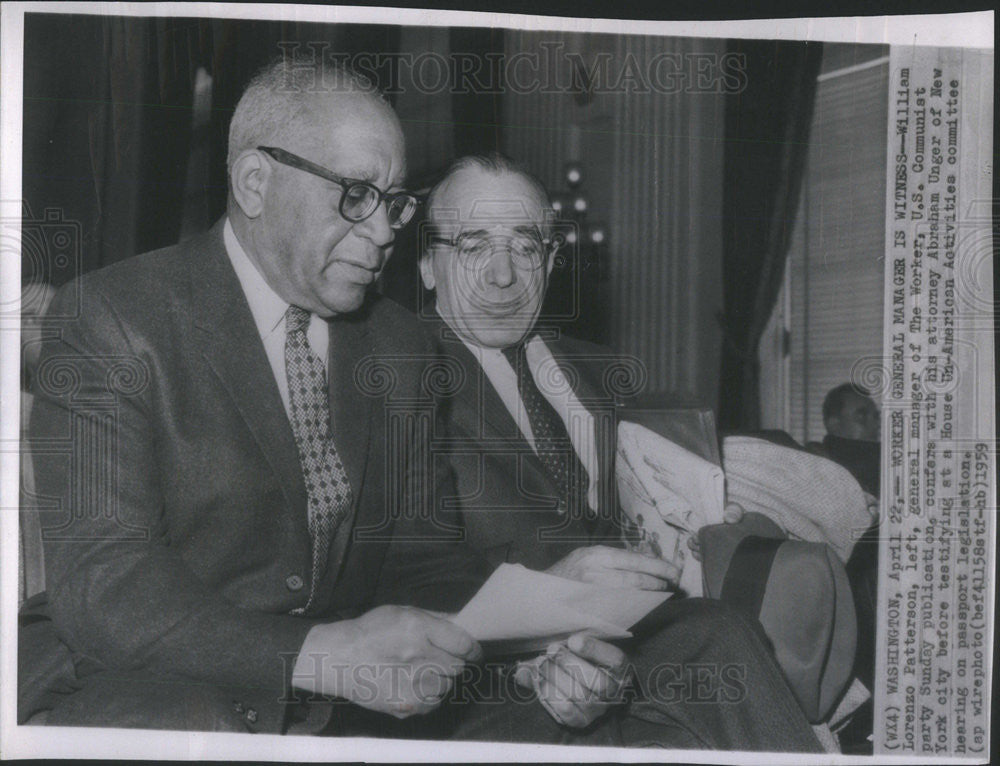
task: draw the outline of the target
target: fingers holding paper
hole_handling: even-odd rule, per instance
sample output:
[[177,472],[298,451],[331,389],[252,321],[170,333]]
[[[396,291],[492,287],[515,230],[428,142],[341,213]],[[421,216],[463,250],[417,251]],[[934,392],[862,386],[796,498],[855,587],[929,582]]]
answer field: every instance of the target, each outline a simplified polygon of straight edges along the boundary
[[297,688],[347,700],[366,708],[401,718],[427,713],[437,708],[453,686],[455,678],[467,663],[478,661],[482,655],[481,647],[466,631],[445,619],[416,608],[386,605],[375,608],[357,618],[314,626],[307,635],[293,670],[292,685]]
[[548,569],[549,574],[607,587],[662,591],[675,588],[681,569],[673,563],[640,552],[597,545],[576,549]]
[[[724,509],[723,519],[725,523],[730,524],[740,523],[745,513],[743,507],[737,503],[733,502],[727,502]],[[691,549],[693,557],[698,561],[702,560],[699,540],[697,534],[692,534],[688,539],[688,547]]]

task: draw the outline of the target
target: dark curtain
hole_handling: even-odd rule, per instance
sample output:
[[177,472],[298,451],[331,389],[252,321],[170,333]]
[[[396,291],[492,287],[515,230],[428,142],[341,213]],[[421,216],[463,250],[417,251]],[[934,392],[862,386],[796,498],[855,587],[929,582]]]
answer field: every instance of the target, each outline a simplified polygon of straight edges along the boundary
[[72,258],[25,263],[25,278],[36,277],[58,284],[83,272],[175,238],[179,223],[177,215],[183,195],[183,177],[177,174],[176,162],[187,155],[193,71],[203,56],[202,40],[179,19],[163,20],[28,14],[25,20],[25,52],[45,53],[24,63],[23,194],[27,220],[45,228],[58,220],[73,233]]
[[[437,182],[454,159],[467,155],[502,151],[502,73],[504,50],[504,30],[496,28],[454,28],[449,30],[448,41],[450,70],[449,75],[450,123],[453,139],[453,156],[437,158],[419,177],[410,179],[414,189],[428,188]],[[420,288],[418,264],[426,210],[422,207],[413,222],[397,234],[393,255],[383,272],[380,284],[381,292],[418,314],[427,314],[433,301],[432,294]]]
[[718,414],[721,431],[752,431],[760,428],[758,345],[778,294],[801,187],[822,48],[821,43],[809,43],[740,40],[728,42],[728,52],[745,55],[746,88],[728,98],[725,116],[723,282],[724,311],[719,316],[725,334]]
[[449,38],[452,61],[452,95],[451,104],[453,117],[455,156],[501,151],[501,112],[500,74],[504,51],[504,30],[491,28],[455,28],[450,31]]
[[[40,279],[58,285],[83,272],[168,244],[207,228],[224,212],[227,192],[225,167],[229,118],[244,86],[253,73],[288,46],[298,45],[297,53],[304,56],[398,50],[400,28],[386,25],[326,25],[291,22],[26,14],[25,51],[37,57],[24,64],[23,196],[26,238],[37,244],[24,250],[23,280]],[[211,77],[210,101],[200,117],[191,110],[198,69]],[[73,242],[63,247],[67,231]]]

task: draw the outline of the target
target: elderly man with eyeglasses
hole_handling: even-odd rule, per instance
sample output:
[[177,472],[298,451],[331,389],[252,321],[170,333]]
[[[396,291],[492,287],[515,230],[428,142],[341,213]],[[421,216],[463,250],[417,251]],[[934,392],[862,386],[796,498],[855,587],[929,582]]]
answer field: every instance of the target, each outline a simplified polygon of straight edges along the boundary
[[[412,315],[369,290],[390,255],[396,231],[409,221],[419,201],[402,187],[406,172],[403,133],[394,112],[361,76],[333,66],[320,74],[299,62],[280,60],[250,81],[230,125],[227,214],[211,230],[176,246],[131,258],[85,276],[55,297],[54,314],[71,318],[43,348],[34,381],[33,441],[55,446],[36,456],[38,494],[51,500],[42,513],[50,617],[67,650],[55,706],[48,711],[47,724],[272,732],[321,729],[325,720],[305,698],[346,700],[393,719],[433,710],[452,686],[454,675],[481,651],[470,636],[434,611],[460,608],[488,573],[460,545],[449,544],[419,519],[429,478],[417,459],[420,429],[401,429],[392,443],[385,442],[391,399],[420,400],[422,371],[408,362],[430,353]],[[379,363],[392,381],[391,392],[355,376],[367,360]]]
[[[419,267],[424,286],[435,293],[429,326],[440,364],[454,371],[439,403],[443,426],[437,459],[452,465],[457,492],[436,502],[439,522],[463,528],[470,543],[495,567],[506,561],[563,577],[624,589],[669,590],[675,585],[679,570],[673,563],[624,547],[613,469],[618,375],[629,373],[629,361],[600,346],[570,338],[545,323],[541,311],[555,255],[568,239],[553,216],[545,188],[531,174],[501,154],[459,158],[429,194]],[[512,666],[514,681],[532,690],[564,733],[566,742],[759,750],[816,750],[818,744],[764,641],[749,622],[718,602],[681,598],[669,600],[649,619],[640,637],[625,648],[582,634],[574,635],[539,658]],[[524,714],[519,725],[507,727],[522,741],[547,741],[544,721]],[[726,699],[713,674],[739,668],[741,691]],[[707,683],[704,696],[696,693],[699,672]],[[677,693],[664,696],[664,682]],[[622,692],[632,682],[632,700]]]
[[612,353],[610,349],[569,337],[540,316],[556,254],[569,238],[555,219],[542,183],[502,154],[459,159],[429,194],[420,270],[425,288],[435,291],[431,328],[439,353],[462,368],[459,385],[442,400],[443,416],[453,438],[476,444],[479,450],[453,455],[464,527],[471,541],[493,565],[508,562],[609,586],[664,590],[676,584],[679,568],[673,563],[622,548],[613,467],[616,408],[621,403],[614,384],[617,375],[636,373],[637,360]]

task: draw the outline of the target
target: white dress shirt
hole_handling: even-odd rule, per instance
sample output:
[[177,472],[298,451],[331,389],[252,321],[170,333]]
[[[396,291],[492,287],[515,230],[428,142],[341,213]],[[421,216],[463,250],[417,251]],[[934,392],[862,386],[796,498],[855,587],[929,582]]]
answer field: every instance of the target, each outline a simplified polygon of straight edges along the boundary
[[[226,250],[248,302],[281,396],[287,414],[291,419],[291,408],[288,387],[284,352],[285,344],[285,314],[290,305],[274,292],[246,253],[236,236],[227,217],[224,227],[224,241]],[[310,347],[326,367],[329,344],[329,325],[320,317],[312,313],[306,335]]]
[[[574,450],[589,474],[588,502],[592,508],[597,508],[597,481],[599,477],[599,462],[596,447],[595,424],[593,416],[580,402],[544,341],[536,335],[525,344],[525,352],[529,369],[540,392],[552,405],[566,427]],[[519,392],[516,373],[500,349],[483,347],[472,344],[463,337],[463,341],[480,365],[521,432],[537,454],[537,448],[527,412]]]

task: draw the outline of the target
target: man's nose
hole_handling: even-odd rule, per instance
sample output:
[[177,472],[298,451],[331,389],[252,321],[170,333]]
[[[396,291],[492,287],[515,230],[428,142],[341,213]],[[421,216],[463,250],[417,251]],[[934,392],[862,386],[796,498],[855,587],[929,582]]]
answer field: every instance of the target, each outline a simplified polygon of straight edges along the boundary
[[511,259],[509,248],[504,245],[498,245],[493,248],[487,270],[486,277],[490,284],[500,288],[508,287],[516,281],[516,276]]
[[355,232],[360,236],[369,240],[378,248],[383,249],[389,246],[394,241],[395,231],[389,224],[387,207],[384,203],[380,203],[375,211],[366,219],[354,225]]

